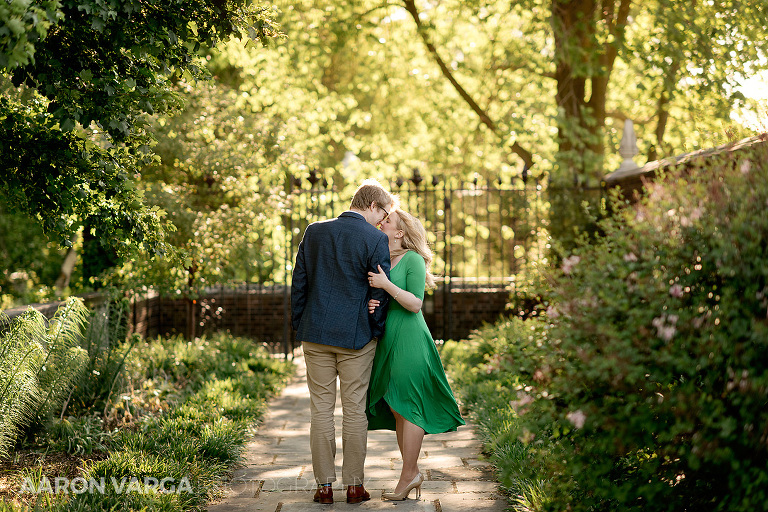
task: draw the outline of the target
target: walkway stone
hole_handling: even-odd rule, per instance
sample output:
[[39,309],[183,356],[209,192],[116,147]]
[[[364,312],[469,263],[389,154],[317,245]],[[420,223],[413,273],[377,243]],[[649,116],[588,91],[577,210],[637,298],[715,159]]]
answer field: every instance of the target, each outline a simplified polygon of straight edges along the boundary
[[357,510],[362,511],[370,510],[444,512],[484,511],[499,512],[508,509],[509,503],[498,491],[491,465],[479,458],[481,444],[472,425],[460,427],[457,432],[425,436],[419,466],[425,478],[420,499],[415,499],[416,491],[411,491],[411,498],[400,503],[381,500],[382,491],[393,489],[399,477],[401,462],[394,431],[369,431],[365,486],[372,500],[358,504],[347,504],[341,480],[341,404],[337,399],[336,426],[338,451],[336,460],[338,481],[334,484],[335,504],[321,505],[312,501],[316,486],[312,470],[309,442],[310,404],[303,356],[295,358],[297,374],[279,396],[270,403],[267,413],[254,438],[247,444],[243,462],[227,484],[224,499],[208,506],[208,512],[273,512]]

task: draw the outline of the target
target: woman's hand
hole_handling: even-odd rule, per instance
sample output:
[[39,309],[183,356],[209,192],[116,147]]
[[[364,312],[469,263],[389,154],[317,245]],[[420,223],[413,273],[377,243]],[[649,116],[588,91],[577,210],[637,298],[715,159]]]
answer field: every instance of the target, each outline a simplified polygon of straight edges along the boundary
[[380,301],[375,299],[370,299],[368,302],[368,306],[369,314],[373,314],[376,308],[380,305]]
[[373,272],[368,272],[369,279],[369,286],[376,288],[383,288],[389,283],[389,279],[382,269],[380,265],[377,265],[379,273]]

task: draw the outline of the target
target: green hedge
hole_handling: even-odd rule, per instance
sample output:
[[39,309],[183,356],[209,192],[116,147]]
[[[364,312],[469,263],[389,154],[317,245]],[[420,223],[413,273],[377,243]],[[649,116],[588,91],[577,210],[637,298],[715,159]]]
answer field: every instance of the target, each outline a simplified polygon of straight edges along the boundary
[[516,510],[527,512],[541,511],[549,496],[550,469],[544,462],[553,458],[553,453],[559,446],[553,442],[551,428],[538,429],[535,435],[525,428],[518,415],[526,413],[530,403],[527,392],[533,390],[528,382],[541,359],[542,352],[541,322],[512,318],[493,325],[487,325],[473,334],[468,340],[446,342],[441,349],[441,357],[452,380],[455,393],[475,424],[484,446],[483,452],[496,467],[498,480]]
[[683,174],[674,172],[650,187],[643,204],[626,208],[602,226],[606,236],[566,257],[552,291],[549,365],[542,368],[537,391],[548,393],[548,400],[536,401],[543,422],[571,429],[572,454],[564,469],[574,485],[557,497],[555,509],[572,502],[574,492],[581,498],[572,510],[698,510],[749,511],[765,509],[768,498],[768,220],[768,144],[755,149],[704,160]]
[[[445,347],[446,363],[463,397],[481,424],[495,422],[486,428],[489,453],[498,465],[502,482],[519,498],[518,510],[623,511],[750,511],[768,509],[768,175],[768,143],[749,150],[703,160],[685,172],[675,171],[649,187],[647,197],[638,205],[627,205],[599,226],[603,236],[562,255],[562,266],[546,276],[550,283],[541,320],[511,320],[480,332],[467,348]],[[536,500],[522,504],[524,486],[537,488]],[[483,363],[472,370],[472,360]]]

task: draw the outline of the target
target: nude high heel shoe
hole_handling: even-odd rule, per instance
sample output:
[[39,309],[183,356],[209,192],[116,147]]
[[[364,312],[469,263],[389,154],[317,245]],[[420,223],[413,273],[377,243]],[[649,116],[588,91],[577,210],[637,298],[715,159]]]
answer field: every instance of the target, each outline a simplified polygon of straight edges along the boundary
[[416,497],[418,499],[421,494],[421,486],[424,480],[424,478],[420,472],[416,476],[401,493],[382,493],[382,499],[386,500],[399,501],[405,500],[408,496],[409,492],[414,488],[418,489]]

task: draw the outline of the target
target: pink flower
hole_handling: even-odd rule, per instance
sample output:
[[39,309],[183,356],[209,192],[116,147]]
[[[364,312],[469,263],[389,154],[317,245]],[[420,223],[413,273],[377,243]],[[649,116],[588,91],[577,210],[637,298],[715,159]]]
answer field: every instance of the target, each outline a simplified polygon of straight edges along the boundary
[[751,168],[751,162],[750,160],[746,160],[741,163],[740,170],[742,174],[747,174],[750,172]]
[[570,275],[573,269],[580,261],[580,257],[576,255],[571,256],[563,260],[562,270],[566,275]]
[[679,298],[683,297],[683,289],[681,285],[679,284],[675,284],[669,288],[669,294],[674,297]]
[[[670,341],[677,331],[675,325],[678,319],[677,315],[670,315],[668,318],[665,314],[661,316],[653,319],[652,324],[657,330],[657,336],[666,341]],[[666,323],[668,319],[670,323]]]
[[659,333],[659,337],[666,341],[670,341],[675,334],[676,332],[676,328],[672,325],[668,325],[661,329]]
[[700,219],[703,213],[703,211],[701,207],[697,207],[692,210],[692,211],[690,216],[691,220],[695,221]]
[[560,316],[560,314],[557,308],[550,305],[547,309],[546,311],[546,315],[550,318],[556,318]]
[[629,262],[636,262],[638,259],[636,255],[634,253],[630,252],[630,253],[624,255],[624,261]]
[[584,425],[587,417],[585,413],[580,410],[570,412],[566,415],[566,419],[567,419],[573,424],[576,429],[581,429]]
[[525,413],[524,407],[528,405],[534,401],[533,397],[522,391],[518,391],[517,395],[518,399],[509,402],[510,406],[520,415]]

